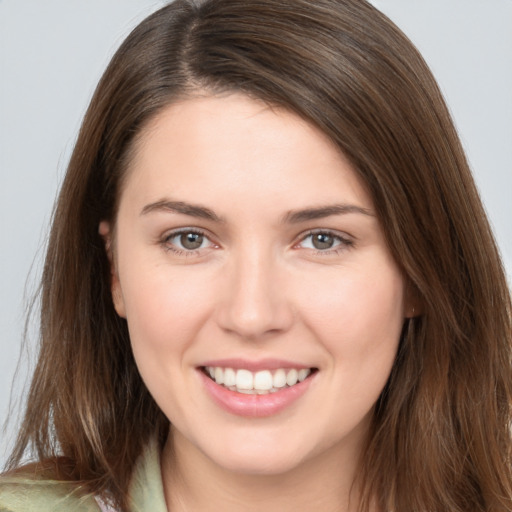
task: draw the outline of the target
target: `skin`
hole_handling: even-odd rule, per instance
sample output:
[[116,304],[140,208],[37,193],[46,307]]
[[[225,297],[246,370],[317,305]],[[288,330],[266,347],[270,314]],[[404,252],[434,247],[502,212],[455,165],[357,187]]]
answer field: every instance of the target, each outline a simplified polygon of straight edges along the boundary
[[[172,424],[171,434],[162,455],[162,472],[168,508],[174,511],[247,511],[356,510],[357,485],[351,489],[373,408],[391,372],[404,319],[413,312],[405,293],[404,279],[390,254],[370,198],[348,161],[321,132],[294,114],[239,95],[211,96],[205,94],[168,106],[142,132],[124,184],[114,231],[106,221],[99,226],[111,253],[113,299],[118,314],[127,319],[135,358],[145,384]],[[244,418],[221,409],[206,392],[197,367],[205,361],[234,357],[252,361],[275,357],[318,369],[305,394],[279,413],[263,418]],[[193,211],[181,212],[160,207],[165,200],[202,206],[214,213],[215,218],[198,217]],[[205,233],[198,251],[186,250],[179,229]],[[325,212],[314,219],[291,213],[333,205],[350,205],[349,211]],[[315,248],[310,230],[330,235],[331,248]]]

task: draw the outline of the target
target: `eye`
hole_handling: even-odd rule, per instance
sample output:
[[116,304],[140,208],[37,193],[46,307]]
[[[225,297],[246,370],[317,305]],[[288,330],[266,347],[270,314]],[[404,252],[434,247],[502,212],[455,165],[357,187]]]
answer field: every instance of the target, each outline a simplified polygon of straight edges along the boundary
[[310,238],[312,246],[317,249],[320,250],[330,249],[335,246],[337,241],[334,236],[328,233],[316,233],[311,235],[307,238]]
[[301,240],[298,245],[303,248],[316,250],[322,252],[327,252],[330,250],[335,250],[354,245],[352,241],[339,235],[329,231],[315,231],[307,234]]
[[200,248],[204,242],[205,238],[204,235],[196,233],[191,232],[187,233],[184,233],[174,238],[179,238],[179,242],[183,248],[190,250],[195,250]]
[[171,233],[165,237],[164,243],[168,249],[178,252],[191,252],[210,247],[214,245],[204,233],[189,229]]

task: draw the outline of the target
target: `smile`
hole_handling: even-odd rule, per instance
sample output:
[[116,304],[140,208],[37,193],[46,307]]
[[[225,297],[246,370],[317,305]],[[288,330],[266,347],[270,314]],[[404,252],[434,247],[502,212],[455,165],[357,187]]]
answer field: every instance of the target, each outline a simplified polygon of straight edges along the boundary
[[246,394],[263,395],[271,393],[275,393],[286,388],[292,387],[306,379],[312,373],[313,369],[309,368],[302,368],[298,369],[292,368],[281,368],[273,370],[262,370],[255,372],[245,369],[240,369],[226,368],[215,366],[207,366],[202,369],[210,378],[218,384],[231,391]]

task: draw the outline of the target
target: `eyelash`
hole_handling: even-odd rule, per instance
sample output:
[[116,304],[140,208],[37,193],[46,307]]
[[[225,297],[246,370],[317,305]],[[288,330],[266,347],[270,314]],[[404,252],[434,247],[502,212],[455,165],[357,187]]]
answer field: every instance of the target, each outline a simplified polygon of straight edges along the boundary
[[[350,249],[354,246],[354,241],[346,237],[342,236],[337,232],[321,229],[315,229],[300,235],[299,241],[293,244],[293,248],[298,248],[298,246],[309,238],[315,235],[326,235],[332,238],[339,243],[332,248],[320,249],[313,249],[315,255],[328,256],[326,255],[339,254],[343,251]],[[194,234],[202,236],[210,242],[211,246],[215,246],[214,242],[212,242],[207,233],[197,228],[183,228],[167,234],[162,239],[161,244],[165,250],[173,253],[179,256],[183,256],[187,257],[200,254],[198,253],[205,248],[185,250],[187,249],[181,249],[170,243],[170,240],[184,234]]]
[[164,236],[161,242],[161,244],[165,250],[173,253],[179,256],[183,256],[187,257],[191,256],[198,255],[200,251],[204,249],[197,249],[193,250],[181,249],[177,247],[170,243],[170,240],[177,237],[181,235],[190,234],[194,234],[202,236],[212,244],[212,246],[216,246],[210,239],[206,232],[196,228],[181,228],[183,229],[176,230],[169,233]]
[[309,238],[315,235],[326,235],[332,237],[336,241],[340,243],[332,248],[328,248],[323,250],[319,249],[313,249],[315,255],[326,256],[335,254],[336,256],[342,252],[354,247],[354,241],[347,237],[343,236],[339,233],[334,231],[323,229],[315,229],[307,232],[301,235],[299,241],[293,246],[296,247],[302,243]]

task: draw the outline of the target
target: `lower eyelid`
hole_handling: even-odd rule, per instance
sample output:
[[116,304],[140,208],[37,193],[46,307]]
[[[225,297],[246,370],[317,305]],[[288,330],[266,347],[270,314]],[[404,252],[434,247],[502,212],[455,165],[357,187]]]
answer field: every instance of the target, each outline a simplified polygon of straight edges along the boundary
[[198,256],[199,254],[199,250],[184,250],[167,245],[164,245],[164,251],[172,253],[177,256],[186,258],[187,257]]

